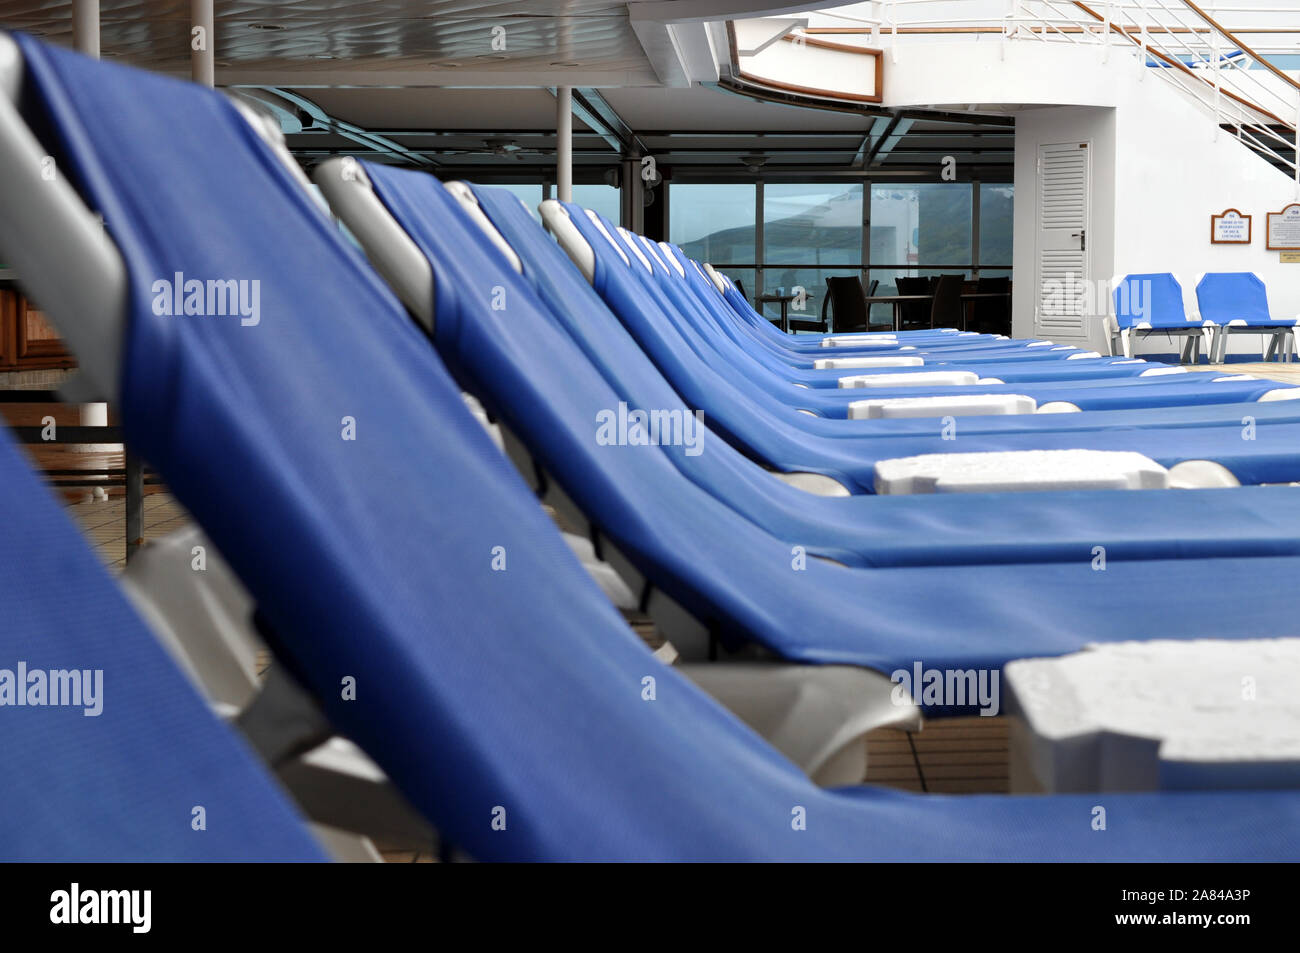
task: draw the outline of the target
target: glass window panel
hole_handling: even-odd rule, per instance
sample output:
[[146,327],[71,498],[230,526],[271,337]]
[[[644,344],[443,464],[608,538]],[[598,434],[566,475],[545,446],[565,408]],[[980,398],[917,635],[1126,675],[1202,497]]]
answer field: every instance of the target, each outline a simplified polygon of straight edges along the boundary
[[604,184],[574,184],[572,188],[573,202],[598,213],[617,224],[621,223],[620,189]]
[[861,184],[826,183],[822,184],[770,184],[764,188],[764,262],[784,266],[810,265],[843,267],[861,265],[862,211],[863,189]]
[[971,186],[967,183],[924,183],[873,186],[871,197],[871,263],[890,266],[960,265],[972,261],[972,205]]
[[[714,264],[749,264],[755,261],[755,217],[756,185],[740,183],[725,184],[669,183],[669,239],[682,247],[688,256]],[[746,290],[753,295],[752,282],[746,282]]]
[[[980,184],[980,236],[979,257],[981,264],[1008,266],[1012,264],[1013,214],[1014,187],[1010,184]],[[982,266],[981,275],[986,272]]]

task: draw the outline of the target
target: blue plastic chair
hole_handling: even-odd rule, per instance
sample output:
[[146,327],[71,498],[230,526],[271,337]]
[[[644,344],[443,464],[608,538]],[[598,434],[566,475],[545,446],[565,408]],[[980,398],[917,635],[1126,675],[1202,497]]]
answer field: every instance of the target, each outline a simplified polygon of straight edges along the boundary
[[1265,336],[1268,343],[1263,359],[1291,360],[1295,343],[1295,328],[1300,318],[1273,318],[1268,302],[1266,285],[1256,274],[1250,272],[1210,273],[1201,276],[1196,288],[1198,303],[1202,315],[1217,326],[1212,357],[1215,364],[1225,361],[1228,335],[1251,332]]
[[1212,323],[1197,315],[1187,315],[1181,286],[1171,273],[1128,274],[1113,281],[1113,325],[1111,329],[1111,353],[1121,353],[1126,357],[1132,357],[1132,338],[1156,335],[1181,336],[1186,338],[1182,356],[1183,363],[1196,363],[1199,359],[1199,349],[1203,341],[1207,343],[1207,354],[1211,351]]

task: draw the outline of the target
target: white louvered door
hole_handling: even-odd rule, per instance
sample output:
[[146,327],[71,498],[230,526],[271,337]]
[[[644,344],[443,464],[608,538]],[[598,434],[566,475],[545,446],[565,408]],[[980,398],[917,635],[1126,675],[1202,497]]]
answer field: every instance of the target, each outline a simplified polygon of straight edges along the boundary
[[1086,282],[1089,276],[1087,242],[1090,172],[1090,151],[1086,142],[1040,145],[1038,159],[1037,299],[1035,313],[1035,336],[1071,343],[1087,340],[1084,322],[1087,307]]

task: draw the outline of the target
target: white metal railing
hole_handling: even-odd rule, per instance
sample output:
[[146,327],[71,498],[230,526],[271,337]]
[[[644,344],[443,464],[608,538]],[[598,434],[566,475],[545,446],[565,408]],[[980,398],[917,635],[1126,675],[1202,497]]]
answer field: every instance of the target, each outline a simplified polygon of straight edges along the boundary
[[[1300,84],[1266,59],[1271,54],[1300,52],[1300,5],[1219,7],[1194,0],[968,0],[960,5],[948,0],[880,0],[867,6],[872,16],[856,16],[831,10],[817,11],[818,22],[830,20],[870,35],[872,46],[888,50],[896,62],[899,40],[920,34],[963,33],[998,34],[1003,45],[1022,40],[1098,45],[1106,62],[1116,50],[1135,63],[1143,80],[1152,73],[1177,86],[1199,103],[1219,128],[1226,127],[1245,145],[1293,174],[1300,189],[1300,150],[1296,149],[1300,112]],[[967,15],[951,15],[958,8]]]

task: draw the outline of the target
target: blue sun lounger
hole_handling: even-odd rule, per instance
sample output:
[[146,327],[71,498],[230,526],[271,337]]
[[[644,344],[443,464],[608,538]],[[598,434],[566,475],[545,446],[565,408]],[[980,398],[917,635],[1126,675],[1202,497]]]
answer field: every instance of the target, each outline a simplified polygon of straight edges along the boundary
[[[877,348],[861,354],[850,350],[816,354],[791,351],[731,327],[730,322],[719,321],[712,305],[702,302],[688,284],[670,271],[656,246],[616,228],[600,217],[592,217],[574,205],[568,210],[604,237],[601,251],[619,256],[606,262],[615,269],[620,263],[646,285],[646,292],[659,301],[664,314],[680,332],[683,340],[705,359],[726,363],[747,356],[769,372],[769,380],[832,387],[849,371],[814,370],[814,360],[893,359],[967,361],[985,377],[1000,376],[1000,372],[1037,371],[1037,379],[1050,379],[1045,372],[1064,369],[1071,358],[1099,357],[1076,348],[1052,347],[1049,342],[981,341],[966,345],[938,346],[920,345],[888,354]],[[1118,367],[1119,374],[1136,376],[1143,368]],[[1110,368],[1109,360],[1098,363]],[[1067,370],[1061,376],[1073,376]],[[1044,347],[1029,346],[1040,342]]]
[[[1153,365],[1116,361],[1073,346],[1057,346],[1047,341],[979,341],[967,344],[962,336],[948,335],[937,344],[898,341],[898,350],[878,347],[856,351],[850,348],[803,350],[789,348],[734,320],[728,305],[715,288],[678,249],[667,248],[620,229],[617,235],[642,266],[650,265],[653,279],[677,307],[677,313],[688,320],[693,316],[702,334],[723,334],[762,365],[780,374],[813,369],[817,363],[832,360],[842,364],[858,359],[873,361],[909,359],[923,363],[928,368],[934,365],[969,366],[984,376],[1012,379],[1009,375],[1019,374],[1021,380],[1046,380],[1089,376],[1085,370],[1101,376],[1138,376]],[[792,374],[793,380],[814,385],[834,387],[838,374]]]
[[[59,167],[76,169],[90,201],[103,210],[130,277],[129,327],[120,379],[127,431],[217,542],[258,600],[284,654],[341,728],[365,747],[445,836],[482,860],[870,860],[1288,860],[1300,857],[1300,797],[1291,792],[943,798],[869,789],[818,790],[789,762],[673,670],[656,662],[578,565],[523,483],[495,449],[413,323],[230,104],[215,92],[90,61],[20,37],[35,103],[53,122]],[[261,275],[261,322],[184,320],[152,313],[151,282],[178,271],[190,275]],[[1263,598],[1274,573],[1293,579],[1299,559],[1214,563],[1214,586],[1192,586],[1159,622],[1174,631],[1210,610],[1205,591],[1234,587],[1233,620],[1247,630],[1284,618],[1282,601]],[[464,242],[463,286],[439,284],[437,338],[472,350],[490,338],[491,319],[476,328],[492,290],[471,276],[496,253],[482,238],[458,231],[450,239]],[[1021,598],[1045,582],[1030,569],[1024,584],[1000,595],[1016,612],[983,621],[961,638],[976,645],[1040,612]],[[744,522],[681,493],[699,541],[721,540]],[[879,624],[919,595],[901,569],[862,605],[883,602]],[[956,578],[946,593],[948,619],[969,588],[978,580]],[[748,565],[762,562],[748,534],[729,543]],[[1139,599],[1109,611],[1153,622]],[[491,570],[492,545],[508,553],[508,571]],[[502,285],[508,299],[529,294],[521,278]],[[356,440],[340,439],[340,417],[353,417]],[[356,679],[356,700],[339,698],[343,677]],[[921,636],[921,651],[930,622],[913,616],[906,624]],[[1135,563],[1134,592],[1147,596],[1143,570]],[[867,574],[826,567],[841,583]],[[1082,606],[1067,598],[1055,606],[1066,618]],[[643,700],[644,678],[656,679],[655,701]],[[70,326],[89,317],[50,312]],[[962,608],[980,620],[983,606]]]
[[[618,394],[574,357],[572,341],[538,315],[529,284],[508,268],[497,246],[465,221],[453,198],[430,176],[379,166],[365,167],[384,203],[434,266],[437,281],[434,341],[460,383],[480,396],[495,416],[523,439],[534,438],[529,448],[604,535],[656,585],[708,626],[723,643],[758,641],[784,657],[813,661],[854,662],[883,670],[895,668],[877,654],[889,616],[877,616],[878,599],[896,597],[909,569],[855,570],[809,563],[791,583],[791,546],[743,520],[735,524],[711,494],[704,498],[656,448],[599,446],[592,436],[599,411],[617,405]],[[1139,583],[1140,599],[1115,603],[1077,586],[1077,565],[1019,565],[1002,575],[998,566],[943,567],[943,590],[964,600],[979,593],[964,586],[984,574],[991,601],[970,614],[980,628],[989,617],[1012,611],[1021,619],[1043,612],[1030,631],[1013,636],[973,636],[965,620],[960,647],[926,637],[923,616],[931,610],[914,590],[900,624],[901,650],[907,655],[955,652],[983,657],[983,638],[1036,644],[1036,655],[1048,630],[1067,640],[1112,639],[1134,624],[1154,626],[1156,616],[1137,621],[1151,605],[1154,587]],[[1205,624],[1205,617],[1182,619],[1187,595],[1181,590],[1167,610],[1181,613],[1177,623],[1164,616],[1166,631]],[[1210,568],[1217,575],[1233,560],[1179,561],[1179,574]],[[477,305],[480,287],[510,303],[493,317]],[[1102,584],[1132,595],[1134,580],[1112,576]],[[1136,571],[1152,580],[1169,564],[1155,561]],[[700,566],[729,565],[726,577],[700,571]],[[1023,599],[1036,604],[1048,591],[1051,608],[1028,609]],[[951,600],[934,611],[951,619]],[[1104,625],[1092,626],[1098,612],[1109,616]],[[514,331],[526,328],[531,332],[525,342]],[[1122,571],[1130,573],[1141,563],[1125,563]],[[1248,560],[1258,570],[1265,562]]]
[[303,861],[324,859],[295,810],[246,745],[220,723],[126,601],[79,534],[36,479],[7,433],[0,433],[0,619],[0,741],[6,764],[0,783],[0,861]]
[[[1281,553],[1290,552],[1300,522],[1299,495],[1280,488],[1207,498],[1204,491],[1163,495],[1159,502],[1126,494],[1069,493],[957,498],[824,499],[777,482],[724,443],[715,444],[706,429],[707,452],[693,456],[676,447],[663,448],[684,474],[778,538],[849,565],[871,566],[1076,560],[1094,545],[1104,545],[1109,552],[1141,557]],[[569,357],[566,367],[588,359],[632,407],[681,407],[685,406],[564,255],[515,197],[490,188],[473,188],[477,203],[523,261],[527,276],[550,309],[536,312],[562,326],[584,354]],[[508,326],[519,353],[527,353],[531,345],[521,320]],[[1256,535],[1240,533],[1246,525],[1257,526]]]
[[[594,284],[601,296],[670,380],[696,406],[719,416],[709,400],[695,401],[685,392],[703,380],[705,389],[731,387],[761,402],[785,405],[823,415],[840,416],[840,408],[855,397],[803,387],[746,361],[744,353],[716,335],[705,335],[678,314],[674,305],[643,269],[632,269],[606,235],[610,233],[606,226],[590,219],[578,206],[566,206],[563,215],[594,253]],[[1256,400],[1278,386],[1266,381],[1222,381],[1222,374],[1194,374],[1139,379],[1131,383],[1124,380],[1102,380],[1090,386],[1081,383],[978,384],[981,394],[1024,394],[1042,402],[1063,401],[1083,410]],[[920,391],[903,388],[872,388],[871,397],[906,397],[930,393],[959,396],[964,390],[930,386]],[[556,212],[550,213],[548,225],[557,226]]]
[[[887,444],[865,435],[875,431],[855,429],[865,422],[828,420],[802,414],[758,388],[748,387],[739,375],[716,374],[692,361],[690,350],[671,347],[663,337],[648,335],[640,343],[658,345],[659,366],[677,370],[665,374],[691,407],[704,410],[712,428],[749,456],[782,472],[805,470],[834,478],[855,492],[871,492],[875,461],[919,453],[952,451],[952,444],[942,440],[936,420],[924,438]],[[1281,474],[1295,472],[1295,459],[1284,427],[1271,433],[1265,442],[1240,440],[1242,417],[1232,417],[1237,426],[1229,433],[1161,435],[1150,431],[1069,436],[1018,435],[1012,430],[990,441],[966,439],[961,448],[971,451],[1082,448],[1139,450],[1167,465],[1194,459],[1211,459],[1230,469],[1241,482],[1281,482]],[[1118,386],[1124,382],[1102,381],[1078,397],[1089,406],[1124,406],[1125,399],[1144,404],[1181,404],[1190,390],[1205,400],[1195,383],[1180,386],[1177,380],[1191,375],[1170,375],[1142,384],[1139,396],[1130,393],[1140,385]],[[632,312],[648,300],[637,296],[640,286],[627,278],[632,272],[607,270],[597,255],[595,278],[606,299],[622,303]],[[1258,399],[1277,389],[1275,383],[1260,381],[1229,381],[1198,386],[1210,397],[1226,400]],[[961,392],[962,388],[895,389],[882,387],[862,397],[907,396]],[[1017,393],[1016,388],[981,385],[980,393]],[[804,392],[810,406],[827,409],[816,401],[817,395]],[[1109,403],[1101,395],[1112,392],[1117,396]]]
[[[1123,494],[1014,494],[1009,497],[852,499],[817,498],[776,481],[724,443],[708,437],[708,452],[691,456],[678,447],[663,447],[684,474],[775,536],[851,566],[872,566],[1072,560],[1093,545],[1104,545],[1109,553],[1182,556],[1220,554],[1259,554],[1248,547],[1263,545],[1278,554],[1288,551],[1295,528],[1300,528],[1300,510],[1290,517],[1283,511],[1300,504],[1300,494],[1277,488],[1206,498],[1203,491],[1163,495],[1160,501]],[[474,199],[524,263],[524,272],[549,308],[537,311],[562,327],[606,380],[631,407],[680,407],[685,406],[592,289],[514,195],[490,187],[472,186]],[[1239,531],[1253,524],[1268,540]],[[1031,423],[1046,424],[1053,416],[1036,416]],[[1071,424],[1077,416],[1053,417]]]

